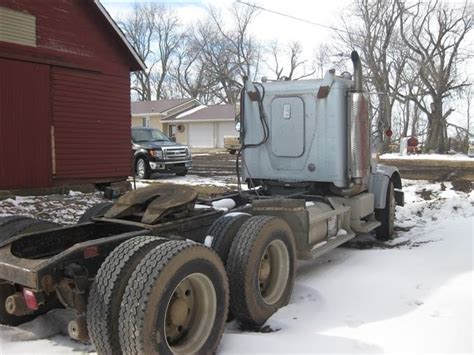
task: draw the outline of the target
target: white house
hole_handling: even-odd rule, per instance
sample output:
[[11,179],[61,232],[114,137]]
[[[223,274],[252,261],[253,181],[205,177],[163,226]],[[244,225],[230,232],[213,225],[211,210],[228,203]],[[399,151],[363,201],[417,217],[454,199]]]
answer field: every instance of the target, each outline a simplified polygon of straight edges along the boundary
[[138,102],[132,102],[132,126],[141,126],[158,128],[168,135],[175,138],[177,142],[186,144],[193,148],[219,148],[223,147],[224,141],[224,136],[236,136],[235,125],[235,118],[236,112],[235,105],[230,104],[220,105],[203,105],[194,99],[175,99],[173,100],[165,100]]

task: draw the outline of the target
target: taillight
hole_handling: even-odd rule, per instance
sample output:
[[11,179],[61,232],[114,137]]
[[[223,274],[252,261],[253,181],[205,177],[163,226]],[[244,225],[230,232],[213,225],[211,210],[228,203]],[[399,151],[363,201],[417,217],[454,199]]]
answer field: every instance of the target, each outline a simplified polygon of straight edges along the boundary
[[86,259],[98,256],[99,254],[99,247],[97,246],[91,246],[84,249],[84,258]]
[[35,294],[32,290],[25,288],[23,288],[23,294],[27,307],[31,310],[38,310],[38,304],[37,299]]

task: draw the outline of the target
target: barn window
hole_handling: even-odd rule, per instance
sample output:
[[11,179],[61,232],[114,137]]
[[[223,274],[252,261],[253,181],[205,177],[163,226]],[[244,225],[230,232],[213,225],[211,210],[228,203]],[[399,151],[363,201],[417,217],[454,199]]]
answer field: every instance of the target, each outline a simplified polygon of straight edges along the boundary
[[36,47],[36,17],[32,15],[23,12],[11,10],[11,9],[0,6],[0,41],[9,42],[17,44]]

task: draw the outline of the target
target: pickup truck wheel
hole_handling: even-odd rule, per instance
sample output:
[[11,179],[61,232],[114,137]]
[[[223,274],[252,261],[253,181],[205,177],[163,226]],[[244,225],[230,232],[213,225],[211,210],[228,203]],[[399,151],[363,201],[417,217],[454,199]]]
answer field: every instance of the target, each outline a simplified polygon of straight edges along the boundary
[[120,311],[119,326],[120,341],[123,353],[130,354],[210,354],[214,353],[222,336],[226,318],[229,298],[228,291],[228,282],[223,263],[214,251],[198,243],[183,241],[171,241],[156,247],[146,255],[134,271],[125,291]]
[[[39,231],[60,226],[59,224],[55,223],[22,216],[9,216],[0,218],[0,243],[19,234]],[[39,310],[27,315],[19,316],[9,314],[6,310],[5,302],[8,297],[21,290],[14,285],[6,281],[0,279],[0,324],[12,326],[15,326],[31,320],[37,316],[46,312],[57,305],[56,300],[48,300],[47,304],[41,307]]]
[[377,228],[376,233],[376,239],[383,241],[387,241],[391,239],[393,235],[395,218],[395,213],[396,203],[394,195],[394,186],[392,181],[390,181],[387,190],[386,203],[385,208],[381,209],[375,209],[375,217],[380,223],[381,221],[381,226]]
[[80,224],[90,222],[93,218],[100,217],[101,217],[112,207],[113,203],[109,202],[102,202],[104,203],[99,203],[87,209],[82,215],[79,219],[77,223]]
[[117,355],[122,353],[120,346],[118,317],[119,319],[120,306],[125,289],[132,273],[138,264],[149,251],[154,247],[170,240],[152,236],[141,236],[130,239],[116,247],[108,256],[102,264],[97,273],[88,298],[87,316],[88,330],[89,335],[98,353],[103,354]]
[[211,248],[216,251],[223,261],[224,265],[226,265],[228,256],[233,240],[242,224],[248,220],[251,216],[250,214],[239,212],[241,213],[225,215],[220,217],[212,224],[207,233],[207,235],[212,237]]
[[227,271],[229,275],[231,302],[231,311],[242,327],[251,328],[260,326],[274,313],[280,308],[288,304],[294,284],[295,274],[295,244],[292,232],[287,223],[279,218],[268,216],[254,216],[241,226],[232,244],[227,261]]
[[151,169],[148,162],[145,157],[139,157],[135,162],[135,173],[137,178],[142,179],[148,179],[151,175]]
[[186,170],[179,172],[176,173],[177,176],[186,176],[188,172],[187,168]]
[[233,155],[236,153],[236,150],[234,149],[230,149],[229,152],[232,156]]

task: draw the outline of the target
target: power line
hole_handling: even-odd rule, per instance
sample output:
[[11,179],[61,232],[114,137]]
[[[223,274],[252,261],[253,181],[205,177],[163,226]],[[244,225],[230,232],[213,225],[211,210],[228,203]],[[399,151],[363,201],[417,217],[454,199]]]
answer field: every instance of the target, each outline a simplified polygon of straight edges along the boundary
[[247,6],[271,13],[272,13],[295,20],[309,24],[332,30],[339,32],[355,35],[362,37],[364,37],[364,36],[357,33],[350,32],[345,30],[315,22],[298,17],[291,15],[290,15],[273,10],[257,5],[242,1],[238,0],[237,1],[237,2]]
[[[315,22],[305,19],[270,9],[257,5],[246,2],[245,1],[237,0],[238,3],[251,7],[267,12],[271,13],[305,23],[316,26],[351,35],[354,35],[365,39],[367,37],[356,32],[352,32],[334,27]],[[470,59],[472,55],[473,55],[471,51],[467,50],[462,51],[458,50],[458,54],[463,55],[461,54],[467,55]],[[405,46],[406,44],[392,39],[388,42],[401,46]]]

